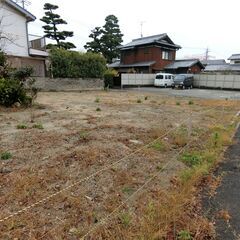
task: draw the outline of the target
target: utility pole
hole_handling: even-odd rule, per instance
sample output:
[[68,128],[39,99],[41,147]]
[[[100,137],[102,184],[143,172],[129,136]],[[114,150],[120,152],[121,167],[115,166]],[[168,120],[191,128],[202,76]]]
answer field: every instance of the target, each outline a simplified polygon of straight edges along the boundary
[[209,56],[209,51],[210,53],[208,46],[205,53],[205,60],[208,60]]

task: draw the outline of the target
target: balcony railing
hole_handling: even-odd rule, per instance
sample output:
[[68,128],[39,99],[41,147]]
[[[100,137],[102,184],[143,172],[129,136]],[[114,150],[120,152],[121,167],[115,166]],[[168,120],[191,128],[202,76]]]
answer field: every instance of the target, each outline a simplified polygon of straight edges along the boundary
[[33,49],[44,51],[46,51],[46,41],[45,37],[43,37],[35,35],[29,35],[29,47]]

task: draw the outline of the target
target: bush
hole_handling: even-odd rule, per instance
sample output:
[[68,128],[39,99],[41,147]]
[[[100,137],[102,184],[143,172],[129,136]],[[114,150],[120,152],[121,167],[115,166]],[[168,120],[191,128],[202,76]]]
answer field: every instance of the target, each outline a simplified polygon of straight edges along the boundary
[[53,77],[58,78],[102,78],[105,70],[106,70],[106,61],[102,55],[94,53],[82,53],[73,51],[69,51],[62,49],[52,49],[50,54],[50,58],[52,65],[52,73]]
[[114,77],[118,76],[117,75],[117,71],[113,69],[107,69],[104,74],[104,87],[107,88],[112,88],[114,85],[114,80],[113,82]]
[[1,80],[0,78],[0,105],[2,105],[8,107],[9,107],[18,102],[21,104],[27,104],[25,103],[29,100],[26,97],[26,92],[19,81],[14,79],[6,79],[2,78]]
[[31,67],[26,67],[18,69],[12,70],[9,68],[7,64],[5,55],[0,50],[0,105],[2,105],[6,107],[9,107],[16,103],[20,103],[22,105],[27,106],[31,106],[34,99],[36,98],[38,90],[34,87],[33,86],[35,82],[35,80],[29,77],[31,76],[33,72],[33,68]]

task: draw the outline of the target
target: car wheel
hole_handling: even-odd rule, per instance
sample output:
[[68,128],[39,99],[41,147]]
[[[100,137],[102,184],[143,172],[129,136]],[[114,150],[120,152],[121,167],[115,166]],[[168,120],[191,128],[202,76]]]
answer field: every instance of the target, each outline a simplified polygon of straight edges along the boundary
[[164,87],[167,88],[167,84],[165,84]]

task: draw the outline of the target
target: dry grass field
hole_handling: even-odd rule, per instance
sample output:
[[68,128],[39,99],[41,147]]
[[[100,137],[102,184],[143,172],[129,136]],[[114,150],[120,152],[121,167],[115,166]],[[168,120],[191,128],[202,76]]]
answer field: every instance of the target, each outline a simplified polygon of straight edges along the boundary
[[[191,169],[193,162],[199,158],[189,157],[186,153],[203,150],[207,145],[217,148],[219,144],[226,147],[230,142],[229,138],[233,131],[231,124],[234,116],[239,109],[239,102],[227,100],[207,100],[169,97],[158,94],[150,94],[114,91],[63,93],[52,92],[39,94],[36,104],[32,109],[0,109],[0,239],[8,240],[43,239],[66,239],[73,240],[82,238],[87,239],[173,239],[173,235],[191,232],[197,233],[181,221],[173,226],[172,224],[183,213],[181,208],[173,210],[172,203],[177,207],[179,197],[174,196],[179,185],[178,176],[182,173]],[[189,193],[182,188],[181,196],[186,196],[180,204],[184,205]],[[152,226],[153,219],[158,219],[159,226]],[[160,227],[160,218],[164,215],[164,226]],[[159,213],[155,210],[158,205]]]

